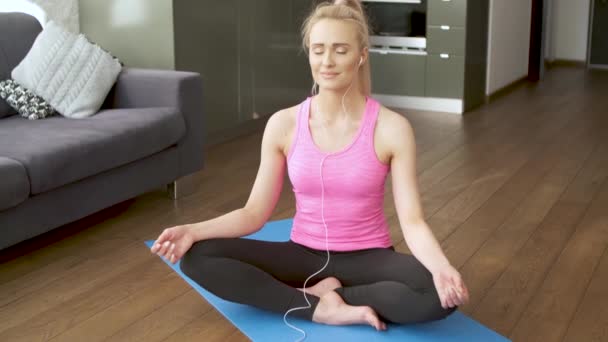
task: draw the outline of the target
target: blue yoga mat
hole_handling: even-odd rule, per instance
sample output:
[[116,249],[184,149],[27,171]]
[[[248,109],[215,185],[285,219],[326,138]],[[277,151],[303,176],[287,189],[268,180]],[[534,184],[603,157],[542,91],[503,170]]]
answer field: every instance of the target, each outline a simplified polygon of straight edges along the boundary
[[[457,341],[470,342],[474,341],[493,342],[504,342],[509,340],[472,319],[457,311],[443,320],[423,324],[407,325],[389,325],[386,331],[379,332],[368,326],[328,326],[288,317],[288,321],[306,332],[307,336],[305,342],[326,341],[347,341],[351,342],[394,341],[416,342],[445,341],[453,342]],[[302,337],[301,333],[290,328],[284,324],[282,315],[223,300],[208,292],[182,273],[178,263],[174,265],[163,259],[167,264],[199,293],[224,316],[253,341],[259,342],[286,341],[295,341]],[[292,219],[268,222],[262,230],[247,237],[252,239],[268,241],[288,241],[292,223]],[[150,240],[144,243],[150,248],[154,241]]]

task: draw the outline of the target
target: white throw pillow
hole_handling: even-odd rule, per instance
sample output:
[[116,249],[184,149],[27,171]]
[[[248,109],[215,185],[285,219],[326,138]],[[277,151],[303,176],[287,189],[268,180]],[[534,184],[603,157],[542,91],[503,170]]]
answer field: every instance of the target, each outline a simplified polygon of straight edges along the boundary
[[77,35],[69,32],[54,22],[49,21],[42,32],[38,36],[28,54],[12,72],[12,78],[20,84],[45,100],[63,116],[71,118],[83,118],[91,116],[98,112],[105,98],[115,82],[121,70],[120,62],[98,46],[90,43],[82,34]]

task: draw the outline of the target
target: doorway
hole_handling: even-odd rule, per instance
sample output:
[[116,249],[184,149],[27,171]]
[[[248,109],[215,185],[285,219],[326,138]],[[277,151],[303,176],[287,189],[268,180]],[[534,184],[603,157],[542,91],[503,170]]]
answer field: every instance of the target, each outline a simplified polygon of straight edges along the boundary
[[587,64],[589,68],[597,68],[608,69],[608,0],[591,0],[590,13],[589,38],[588,43],[588,57]]
[[530,41],[529,52],[529,59],[527,80],[529,81],[536,82],[540,80],[544,73],[544,39],[546,39],[546,34],[543,29],[546,15],[543,4],[544,0],[532,0],[531,19]]

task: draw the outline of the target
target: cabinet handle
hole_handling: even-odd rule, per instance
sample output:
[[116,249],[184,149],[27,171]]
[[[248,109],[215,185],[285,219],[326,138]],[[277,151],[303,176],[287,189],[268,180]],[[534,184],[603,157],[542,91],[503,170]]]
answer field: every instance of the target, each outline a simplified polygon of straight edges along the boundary
[[382,55],[394,54],[403,55],[421,55],[426,56],[427,52],[425,51],[409,50],[398,50],[384,49],[372,48],[368,50],[371,53],[376,53]]
[[440,54],[440,58],[445,59],[449,59],[449,54],[445,53],[441,53],[443,54]]
[[444,2],[450,2],[452,0],[441,0]]
[[450,26],[448,25],[442,25],[440,26],[441,30],[450,30]]

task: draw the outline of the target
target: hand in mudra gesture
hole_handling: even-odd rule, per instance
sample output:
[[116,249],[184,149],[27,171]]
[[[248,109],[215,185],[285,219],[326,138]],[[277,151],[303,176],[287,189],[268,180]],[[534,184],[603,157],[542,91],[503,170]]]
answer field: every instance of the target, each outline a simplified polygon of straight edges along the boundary
[[451,308],[465,304],[469,299],[469,294],[460,274],[456,269],[451,266],[445,266],[434,274],[433,275],[433,280],[439,296],[443,309]]
[[151,252],[163,257],[174,264],[183,257],[185,253],[189,250],[194,242],[192,237],[191,230],[188,226],[183,225],[181,226],[177,226],[165,229],[156,240],[151,248]]

